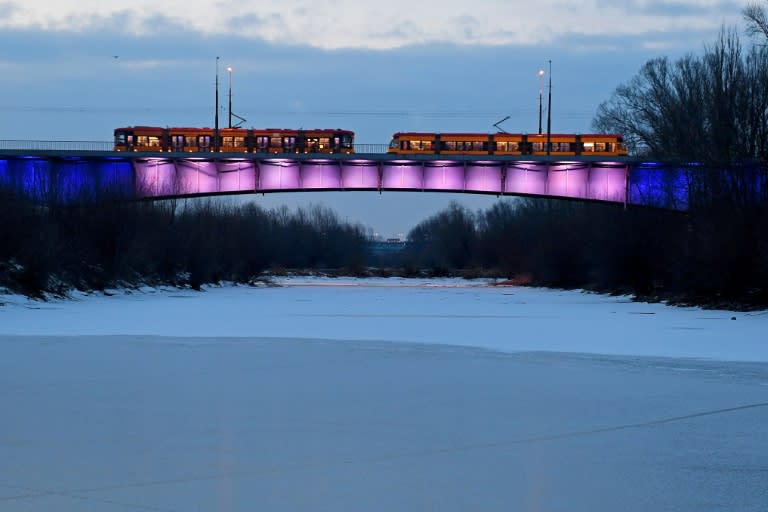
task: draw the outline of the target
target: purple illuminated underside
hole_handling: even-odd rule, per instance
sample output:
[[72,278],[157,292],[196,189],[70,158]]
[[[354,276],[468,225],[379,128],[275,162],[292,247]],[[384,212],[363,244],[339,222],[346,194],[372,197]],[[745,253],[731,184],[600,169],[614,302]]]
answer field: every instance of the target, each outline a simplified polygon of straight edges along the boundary
[[627,170],[625,166],[610,166],[575,164],[517,163],[513,166],[499,163],[423,162],[301,162],[284,159],[272,159],[263,161],[221,162],[197,161],[144,161],[135,163],[139,196],[146,197],[209,194],[233,192],[265,192],[307,190],[407,190],[442,191],[553,196],[619,202],[626,200]]

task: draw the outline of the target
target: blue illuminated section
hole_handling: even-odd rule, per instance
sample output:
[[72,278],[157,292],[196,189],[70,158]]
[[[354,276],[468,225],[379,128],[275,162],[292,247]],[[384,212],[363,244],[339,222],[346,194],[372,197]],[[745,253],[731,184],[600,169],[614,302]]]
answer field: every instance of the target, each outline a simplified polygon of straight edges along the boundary
[[55,195],[56,200],[63,203],[69,203],[79,201],[92,201],[97,198],[96,182],[88,162],[81,160],[67,160],[69,161],[57,162],[53,176]]
[[645,162],[631,169],[629,179],[628,202],[632,204],[680,210],[686,210],[689,205],[688,173],[693,171],[688,167],[678,166],[671,166],[654,162]]
[[0,189],[7,189],[10,185],[10,181],[11,177],[7,159],[0,159]]
[[97,187],[101,192],[122,198],[136,198],[134,175],[134,169],[131,162],[123,159],[108,159],[92,162],[93,169],[98,183]]
[[51,190],[50,176],[51,164],[49,160],[38,158],[8,159],[9,181],[10,187],[14,190],[34,199],[40,200],[47,199]]
[[80,201],[92,201],[99,198],[131,199],[136,197],[134,182],[134,170],[130,160],[123,158],[95,159],[71,158],[57,159],[27,156],[0,159],[0,187],[11,190],[36,200],[70,203]]
[[628,202],[634,204],[681,210],[688,210],[696,205],[692,202],[697,200],[702,202],[700,206],[706,206],[718,198],[709,194],[713,191],[721,190],[727,195],[737,194],[739,201],[761,202],[766,185],[766,176],[758,163],[739,165],[735,164],[730,167],[709,167],[697,163],[667,164],[652,162],[645,162],[635,166],[630,173],[629,193]]
[[57,183],[54,188],[57,192],[57,200],[67,203],[100,199],[118,198],[123,199],[135,198],[132,163],[125,160],[98,160],[73,159],[56,162],[52,179]]

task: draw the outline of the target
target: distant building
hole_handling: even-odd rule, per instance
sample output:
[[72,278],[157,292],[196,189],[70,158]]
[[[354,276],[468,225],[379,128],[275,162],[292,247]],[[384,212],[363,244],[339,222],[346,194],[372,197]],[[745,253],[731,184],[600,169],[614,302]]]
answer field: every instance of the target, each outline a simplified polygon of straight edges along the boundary
[[388,255],[400,252],[407,246],[407,242],[398,238],[388,238],[384,240],[374,240],[369,244],[369,248],[372,254],[376,256]]

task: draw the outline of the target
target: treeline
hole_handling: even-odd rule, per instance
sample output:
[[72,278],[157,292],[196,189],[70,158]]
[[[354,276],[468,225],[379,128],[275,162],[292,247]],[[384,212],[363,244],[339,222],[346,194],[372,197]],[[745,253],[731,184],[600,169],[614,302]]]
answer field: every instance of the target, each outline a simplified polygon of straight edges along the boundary
[[611,293],[630,293],[645,299],[670,299],[678,302],[737,307],[768,305],[768,231],[768,208],[763,207],[760,216],[742,224],[699,215],[648,208],[547,199],[519,199],[498,203],[486,211],[473,212],[456,204],[419,224],[409,234],[409,244],[396,263],[407,271],[426,270],[434,275],[490,275],[511,277],[521,283],[564,288],[582,288]]
[[610,99],[599,106],[592,126],[599,131],[622,133],[633,154],[640,156],[647,155],[658,159],[702,162],[713,165],[726,165],[747,160],[768,159],[768,46],[756,43],[745,49],[736,30],[723,29],[714,44],[707,46],[702,55],[688,55],[675,61],[662,57],[649,60],[634,78],[617,88]]
[[319,206],[291,211],[287,209],[265,210],[254,204],[237,205],[213,200],[142,202],[107,200],[77,204],[42,204],[9,190],[0,190],[0,287],[38,297],[45,293],[65,293],[68,289],[96,290],[117,286],[160,283],[199,288],[204,284],[222,281],[249,282],[265,271],[283,268],[344,268],[354,271],[367,263],[369,235],[363,227],[342,222],[333,211]]

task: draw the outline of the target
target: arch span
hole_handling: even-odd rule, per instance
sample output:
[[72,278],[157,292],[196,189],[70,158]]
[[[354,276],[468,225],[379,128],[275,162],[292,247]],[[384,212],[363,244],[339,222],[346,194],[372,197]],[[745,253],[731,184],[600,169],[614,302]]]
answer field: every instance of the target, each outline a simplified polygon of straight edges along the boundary
[[212,158],[180,153],[131,153],[88,151],[17,151],[0,154],[0,186],[9,185],[36,197],[72,198],[97,196],[109,193],[134,199],[169,198],[232,194],[316,191],[415,191],[551,197],[685,209],[687,204],[686,168],[625,159],[604,160],[598,158],[576,157],[561,159],[554,157],[527,158],[492,156],[451,156],[416,155],[405,159],[402,155],[374,154],[328,155],[265,155],[219,154]]

